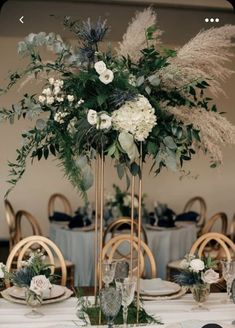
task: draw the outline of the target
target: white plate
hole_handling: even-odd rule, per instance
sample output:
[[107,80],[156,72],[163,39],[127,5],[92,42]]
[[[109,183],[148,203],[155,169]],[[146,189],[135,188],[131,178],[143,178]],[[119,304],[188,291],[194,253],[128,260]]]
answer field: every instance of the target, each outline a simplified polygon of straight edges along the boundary
[[159,278],[154,278],[156,279],[140,279],[140,294],[152,296],[160,296],[169,295],[177,293],[181,290],[181,286],[173,282],[166,281]]
[[188,289],[181,288],[179,292],[171,295],[159,296],[142,295],[141,294],[141,299],[144,301],[157,301],[170,300],[177,299],[181,297],[186,294],[187,290]]
[[[60,302],[67,299],[72,296],[73,293],[74,292],[69,289],[65,287],[61,286],[64,290],[64,294],[62,296],[55,298],[51,299],[43,300],[42,305],[47,304],[53,303]],[[1,292],[3,298],[9,301],[14,303],[25,304],[25,305],[27,304],[25,300],[13,297],[9,294],[9,289],[13,287],[10,287]]]
[[[50,295],[42,297],[46,300],[48,299],[52,299],[57,298],[61,296],[65,293],[65,290],[63,286],[57,285],[52,285],[51,292],[50,290]],[[8,288],[8,292],[10,296],[21,299],[25,299],[25,288],[20,288],[15,286]]]
[[163,231],[170,230],[176,230],[182,228],[178,226],[172,227],[161,227],[148,224],[146,224],[146,228],[149,230]]

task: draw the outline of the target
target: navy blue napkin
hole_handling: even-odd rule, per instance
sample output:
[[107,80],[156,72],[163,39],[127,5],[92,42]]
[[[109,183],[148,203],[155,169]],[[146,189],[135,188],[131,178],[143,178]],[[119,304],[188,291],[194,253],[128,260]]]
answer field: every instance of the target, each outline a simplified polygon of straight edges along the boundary
[[65,213],[59,212],[54,212],[52,216],[49,217],[50,222],[51,221],[64,222],[70,221],[72,218],[71,216]]
[[175,221],[186,221],[197,222],[198,218],[199,220],[199,215],[198,213],[193,211],[189,211],[189,212],[179,214],[178,216],[177,214]]

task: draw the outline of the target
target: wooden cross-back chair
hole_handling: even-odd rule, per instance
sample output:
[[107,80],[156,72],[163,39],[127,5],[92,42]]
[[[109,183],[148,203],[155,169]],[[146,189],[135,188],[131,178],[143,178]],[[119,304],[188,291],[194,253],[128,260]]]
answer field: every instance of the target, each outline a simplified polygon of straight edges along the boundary
[[16,228],[16,218],[14,210],[9,200],[5,199],[4,201],[5,213],[6,221],[8,226],[9,232],[9,250],[11,251],[16,242],[17,233]]
[[67,197],[60,193],[55,193],[51,195],[48,202],[48,217],[51,217],[55,211],[55,205],[58,200],[61,204],[62,204],[64,213],[68,214],[68,215],[72,216],[73,213],[71,204],[67,198]]
[[[133,235],[133,243],[131,240],[131,236],[126,234],[122,234],[111,238],[103,248],[102,253],[102,259],[104,260],[106,259],[110,261],[116,260],[120,260],[124,259],[130,263],[130,252],[125,255],[123,254],[120,258],[120,253],[118,249],[122,244],[127,243],[129,244],[129,247],[131,247],[131,242],[133,245],[133,264],[135,265],[132,269],[133,274],[137,275],[137,266],[136,261],[137,263],[138,245],[138,238]],[[155,279],[157,272],[155,260],[151,251],[145,242],[141,239],[140,258],[140,277],[144,276],[145,270],[145,265],[146,263],[145,258],[147,257],[149,261],[151,273],[151,277]],[[118,253],[118,257],[114,256]]]
[[[121,234],[122,232],[121,230],[117,230],[120,228],[125,225],[126,226],[131,229],[131,219],[128,217],[122,217],[110,223],[104,232],[103,239],[103,245],[107,244],[106,243],[106,240],[109,234],[111,234],[111,238],[118,234],[117,233]],[[143,226],[141,226],[141,237],[144,242],[148,245],[148,241],[146,232]],[[138,235],[138,224],[135,220],[133,223],[133,229],[135,234]]]
[[207,221],[202,230],[202,234],[209,233],[207,232],[212,232],[212,230],[215,224],[219,221],[221,221],[221,230],[220,232],[225,235],[226,235],[227,231],[228,224],[228,220],[227,215],[223,212],[219,212],[215,214]]
[[30,213],[24,210],[21,210],[16,213],[16,242],[18,242],[23,238],[22,229],[22,220],[25,219],[30,224],[32,231],[32,235],[42,235],[42,231],[40,226],[36,218]]
[[[66,285],[67,275],[67,271],[65,261],[63,256],[59,248],[49,239],[45,237],[41,236],[31,236],[23,239],[16,244],[10,253],[6,263],[6,271],[11,272],[16,262],[16,269],[22,267],[22,262],[25,257],[32,248],[32,245],[35,252],[35,245],[48,256],[48,263],[53,265],[51,267],[52,275],[55,270],[56,259],[58,259],[60,265],[61,271],[61,285],[64,286]],[[10,282],[6,280],[6,287],[10,287]]]
[[205,201],[204,198],[203,198],[199,196],[196,196],[188,200],[184,207],[183,212],[188,212],[193,209],[193,207],[197,204],[199,204],[200,209],[199,210],[199,220],[198,220],[196,225],[197,225],[199,232],[198,230],[199,235],[201,230],[204,226],[206,221],[207,211],[207,206]]

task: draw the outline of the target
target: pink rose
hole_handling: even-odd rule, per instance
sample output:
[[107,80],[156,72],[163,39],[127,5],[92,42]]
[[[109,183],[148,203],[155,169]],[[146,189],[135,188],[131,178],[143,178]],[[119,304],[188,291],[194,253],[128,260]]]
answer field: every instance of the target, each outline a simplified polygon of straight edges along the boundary
[[209,269],[202,274],[202,279],[205,283],[212,284],[218,282],[219,278],[219,273],[215,272],[213,269]]

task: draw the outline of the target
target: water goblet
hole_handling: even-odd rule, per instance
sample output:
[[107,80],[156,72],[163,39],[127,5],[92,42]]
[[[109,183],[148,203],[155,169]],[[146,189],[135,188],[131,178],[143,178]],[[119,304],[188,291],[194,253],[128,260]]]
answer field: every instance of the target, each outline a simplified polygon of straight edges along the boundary
[[116,287],[121,290],[122,296],[123,316],[123,321],[124,327],[127,327],[128,307],[132,302],[134,298],[134,295],[136,287],[136,279],[124,278],[126,279],[116,279],[115,281],[116,283]]
[[116,263],[117,262],[108,263],[110,262],[103,262],[102,265],[102,279],[105,284],[105,287],[108,288],[110,283],[113,281],[115,275]]
[[225,301],[223,301],[223,303],[227,303],[230,302],[231,288],[232,282],[235,277],[235,261],[227,261],[223,260],[221,261],[222,269],[222,273],[223,277],[225,280],[226,281],[227,297]]
[[100,290],[100,304],[102,313],[104,314],[107,320],[108,327],[111,328],[113,327],[113,323],[115,318],[119,312],[121,307],[122,301],[122,295],[120,290],[115,288],[116,287],[107,287],[109,288],[104,288]]
[[26,317],[31,318],[39,318],[43,316],[44,314],[38,311],[37,308],[41,306],[42,304],[42,294],[38,294],[28,288],[27,289],[25,293],[25,297],[27,305],[29,305],[32,309],[31,311],[25,314]]

